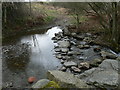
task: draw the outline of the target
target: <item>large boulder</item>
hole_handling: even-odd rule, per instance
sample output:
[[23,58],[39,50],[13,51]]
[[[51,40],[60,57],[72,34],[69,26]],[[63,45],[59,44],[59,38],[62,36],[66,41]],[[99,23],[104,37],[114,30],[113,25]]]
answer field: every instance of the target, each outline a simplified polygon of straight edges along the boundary
[[47,73],[48,79],[52,80],[56,82],[61,86],[59,87],[66,88],[85,88],[89,89],[91,87],[88,85],[83,81],[79,79],[72,74],[65,72],[59,71],[53,70],[55,71],[48,71],[48,75]]
[[70,42],[68,41],[59,41],[58,44],[60,48],[66,48],[70,47]]
[[120,61],[111,59],[107,59],[105,60],[100,64],[98,68],[93,68],[84,72],[85,73],[80,74],[79,78],[85,81],[86,83],[94,85],[101,88],[114,87],[112,88],[117,87],[118,87],[119,83],[118,81],[119,77],[118,79],[119,74],[119,72],[118,74],[120,68],[119,68],[118,64],[119,62]]

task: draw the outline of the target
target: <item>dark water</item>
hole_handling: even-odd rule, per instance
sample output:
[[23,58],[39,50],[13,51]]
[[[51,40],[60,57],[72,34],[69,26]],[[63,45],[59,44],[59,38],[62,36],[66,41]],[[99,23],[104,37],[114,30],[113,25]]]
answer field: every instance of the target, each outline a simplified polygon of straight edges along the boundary
[[46,73],[48,70],[52,70],[56,69],[61,66],[61,65],[58,59],[57,59],[53,56],[54,50],[54,44],[52,40],[51,39],[54,35],[54,34],[63,31],[58,27],[53,27],[53,28],[48,30],[46,33],[42,34],[35,34],[27,36],[24,36],[20,38],[15,40],[14,43],[7,43],[7,45],[4,45],[3,48],[3,86],[6,87],[29,87],[30,85],[27,81],[28,77],[33,76],[37,78],[37,80],[44,78],[46,78]]

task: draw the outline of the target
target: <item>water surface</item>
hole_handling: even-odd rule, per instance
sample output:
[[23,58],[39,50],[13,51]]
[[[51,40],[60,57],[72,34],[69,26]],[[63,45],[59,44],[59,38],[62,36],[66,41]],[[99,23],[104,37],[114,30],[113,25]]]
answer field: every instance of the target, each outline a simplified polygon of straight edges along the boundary
[[53,56],[54,50],[54,44],[52,40],[51,39],[54,35],[54,34],[63,31],[58,27],[53,27],[53,28],[48,30],[46,33],[42,34],[35,34],[21,37],[20,39],[16,40],[15,44],[11,43],[3,46],[3,86],[11,86],[9,85],[12,81],[13,86],[16,87],[25,87],[30,85],[27,82],[28,77],[33,76],[37,78],[37,80],[44,78],[46,78],[46,73],[48,70],[52,70],[56,69],[61,66],[60,61],[56,58]]

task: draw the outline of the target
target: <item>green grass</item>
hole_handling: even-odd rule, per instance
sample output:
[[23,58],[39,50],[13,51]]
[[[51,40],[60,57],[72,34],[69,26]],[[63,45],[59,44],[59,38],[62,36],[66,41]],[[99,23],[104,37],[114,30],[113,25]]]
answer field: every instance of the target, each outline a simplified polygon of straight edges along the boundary
[[[81,15],[79,16],[79,20],[80,22],[84,22],[89,19],[85,16]],[[69,15],[70,18],[71,16],[71,22],[72,24],[76,24],[77,22],[75,18],[73,18],[77,16],[75,15]]]

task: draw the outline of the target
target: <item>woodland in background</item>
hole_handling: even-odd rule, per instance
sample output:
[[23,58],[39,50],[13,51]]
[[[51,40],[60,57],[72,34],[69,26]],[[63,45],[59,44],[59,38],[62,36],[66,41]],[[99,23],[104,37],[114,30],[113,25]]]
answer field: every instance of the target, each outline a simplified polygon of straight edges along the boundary
[[[90,26],[91,25],[89,24],[88,26],[88,22],[93,24],[91,26],[95,26],[94,28],[88,28],[87,32],[89,32],[93,30],[97,33],[101,33],[101,36],[99,41],[103,41],[99,43],[104,43],[104,42],[109,46],[113,47],[116,51],[120,51],[120,24],[119,26],[120,20],[119,21],[120,15],[120,3],[116,2],[111,2],[107,3],[100,2],[84,3],[72,2],[74,3],[66,2],[68,3],[62,2],[58,2],[46,3],[40,2],[36,4],[45,5],[46,5],[45,7],[50,5],[50,6],[66,8],[68,17],[70,17],[74,19],[74,20],[71,21],[71,23],[76,25],[77,27],[77,31],[80,32],[81,32],[87,29],[86,27]],[[4,3],[6,2],[2,3],[2,13],[3,19],[2,17],[3,29],[3,37],[4,37],[10,34],[14,34],[15,32],[19,33],[19,31],[23,30],[23,26],[25,28],[29,28],[43,25],[52,21],[55,17],[49,16],[45,10],[43,9],[39,9],[42,7],[37,7],[35,8],[39,10],[39,13],[34,13],[36,12],[32,9],[31,8],[31,2],[27,3],[14,2]],[[92,21],[94,20],[95,22],[93,23]],[[55,13],[53,12],[52,12],[53,14]],[[83,18],[84,16],[85,18],[85,19]],[[98,24],[97,25],[97,26],[94,25]],[[46,22],[47,21],[49,22]],[[75,22],[72,22],[73,21]]]

